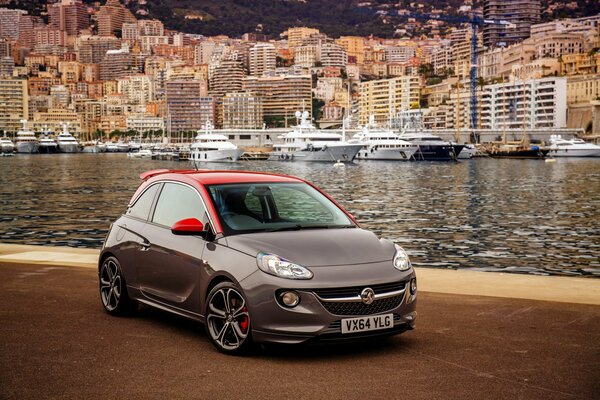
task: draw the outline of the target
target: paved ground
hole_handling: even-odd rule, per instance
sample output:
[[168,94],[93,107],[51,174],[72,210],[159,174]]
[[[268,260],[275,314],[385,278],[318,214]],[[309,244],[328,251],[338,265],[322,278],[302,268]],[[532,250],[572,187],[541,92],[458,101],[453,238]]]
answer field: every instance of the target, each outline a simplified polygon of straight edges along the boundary
[[600,391],[600,306],[420,292],[417,330],[374,343],[324,347],[270,348],[246,357],[223,356],[213,349],[199,324],[144,307],[134,317],[116,318],[103,313],[97,293],[95,270],[54,266],[0,263],[3,278],[0,282],[0,398],[109,398],[234,398],[255,399],[284,398],[463,399],[547,399],[598,398]]

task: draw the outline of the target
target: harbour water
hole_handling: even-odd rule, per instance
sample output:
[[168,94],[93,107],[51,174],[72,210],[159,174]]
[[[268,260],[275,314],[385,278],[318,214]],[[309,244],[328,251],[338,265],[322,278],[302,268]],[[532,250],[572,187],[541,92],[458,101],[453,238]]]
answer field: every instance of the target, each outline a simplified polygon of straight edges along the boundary
[[[366,161],[336,168],[329,163],[311,163],[252,161],[229,164],[205,164],[198,167],[213,169],[241,169],[291,174],[311,181],[329,193],[354,215],[362,226],[393,240],[407,249],[414,265],[437,268],[462,268],[532,274],[600,277],[600,159],[564,159],[551,163],[535,160],[508,160],[478,159],[454,163],[405,163]],[[99,248],[111,222],[121,214],[139,182],[139,172],[159,168],[182,169],[192,165],[179,162],[128,159],[125,154],[56,154],[0,158],[0,242]]]

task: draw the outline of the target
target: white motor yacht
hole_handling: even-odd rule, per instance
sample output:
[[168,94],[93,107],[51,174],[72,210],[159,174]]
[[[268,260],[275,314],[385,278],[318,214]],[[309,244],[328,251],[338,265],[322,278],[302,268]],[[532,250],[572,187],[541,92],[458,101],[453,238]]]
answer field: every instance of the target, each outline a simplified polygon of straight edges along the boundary
[[15,148],[15,147],[12,141],[9,137],[5,136],[1,137],[0,138],[0,153],[12,154]]
[[67,124],[63,124],[63,131],[58,135],[57,140],[58,148],[59,152],[64,153],[78,153],[80,150],[80,145],[78,141],[68,132]]
[[231,142],[225,135],[214,133],[212,129],[212,124],[208,121],[203,127],[203,130],[199,131],[190,148],[190,153],[191,161],[196,162],[237,162],[244,152]]
[[359,143],[363,145],[362,149],[358,153],[356,158],[363,160],[388,160],[409,161],[419,147],[399,138],[397,134],[388,129],[378,128],[373,125],[374,120],[372,118],[370,122],[362,131],[354,135],[352,139],[348,141],[351,143]]
[[278,137],[283,139],[283,143],[273,144],[273,150],[269,155],[269,160],[290,161],[350,162],[352,162],[364,144],[346,142],[341,134],[325,132],[314,127],[308,120],[308,112],[301,112],[297,112],[295,116],[301,120],[299,125],[294,127],[293,130]]
[[54,132],[48,130],[47,126],[45,126],[38,139],[39,143],[39,152],[43,154],[50,154],[58,152],[58,144],[54,138],[55,134]]
[[549,156],[558,157],[600,157],[600,146],[586,142],[581,139],[576,138],[570,139],[564,139],[559,135],[551,135],[550,140],[550,149]]
[[17,132],[16,137],[16,149],[18,153],[37,153],[39,149],[39,143],[36,137],[34,132],[28,129],[26,120],[21,120],[23,125],[22,129]]

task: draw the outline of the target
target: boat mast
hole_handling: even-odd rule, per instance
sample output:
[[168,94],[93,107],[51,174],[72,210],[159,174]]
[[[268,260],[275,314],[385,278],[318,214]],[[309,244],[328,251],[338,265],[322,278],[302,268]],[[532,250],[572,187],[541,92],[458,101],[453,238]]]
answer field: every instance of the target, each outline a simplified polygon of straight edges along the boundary
[[457,88],[457,141],[460,145],[461,138],[461,134],[460,130],[461,126],[460,109],[460,76],[459,74],[458,79],[456,86]]

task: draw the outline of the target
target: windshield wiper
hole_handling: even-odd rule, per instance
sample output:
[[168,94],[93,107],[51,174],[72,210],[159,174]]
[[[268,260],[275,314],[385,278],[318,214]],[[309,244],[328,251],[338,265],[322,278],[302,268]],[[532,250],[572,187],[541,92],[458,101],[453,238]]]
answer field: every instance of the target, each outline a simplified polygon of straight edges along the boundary
[[325,225],[327,224],[319,225],[305,225],[297,224],[295,225],[276,228],[267,230],[267,232],[291,231],[295,230],[314,229],[327,229],[348,228],[353,228],[353,225]]

